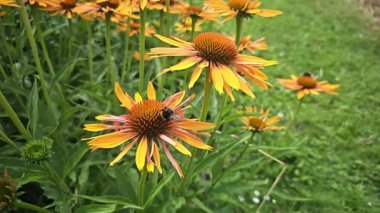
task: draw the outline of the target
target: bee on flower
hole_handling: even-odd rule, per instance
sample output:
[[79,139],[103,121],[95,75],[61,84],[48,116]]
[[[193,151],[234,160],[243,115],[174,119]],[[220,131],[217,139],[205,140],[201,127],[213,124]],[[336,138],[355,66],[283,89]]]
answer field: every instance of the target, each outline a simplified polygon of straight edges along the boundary
[[154,35],[163,42],[176,46],[172,48],[166,47],[151,48],[150,55],[154,57],[177,56],[187,57],[177,64],[162,71],[161,74],[172,71],[184,70],[196,65],[189,82],[189,88],[192,88],[204,69],[207,71],[206,81],[212,81],[216,89],[221,95],[225,90],[232,100],[234,99],[231,89],[241,90],[252,98],[255,97],[248,83],[243,77],[244,76],[263,89],[268,89],[270,84],[266,81],[269,77],[260,70],[264,67],[277,64],[277,61],[269,61],[258,57],[240,54],[234,42],[226,36],[217,33],[207,32],[199,34],[195,37],[192,43],[187,42],[175,37],[169,38],[159,35]]
[[[246,125],[242,128],[252,131],[260,132],[265,131],[270,131],[281,130],[285,128],[284,126],[275,126],[273,125],[280,121],[281,117],[277,116],[269,117],[270,111],[269,109],[265,110],[261,107],[260,111],[256,106],[252,107],[253,106],[247,106],[246,109],[245,113],[254,113],[258,115],[246,116],[242,116],[241,121]],[[240,109],[239,114],[244,113]]]
[[225,17],[222,22],[230,20],[236,16],[247,17],[251,17],[256,15],[263,17],[274,17],[282,14],[282,12],[278,10],[260,9],[261,3],[259,0],[229,0],[226,2],[223,0],[207,0],[204,4],[211,10],[216,14],[220,16]]
[[127,113],[119,116],[105,114],[97,116],[96,119],[109,124],[85,124],[84,130],[94,132],[110,130],[114,132],[85,139],[88,143],[92,151],[99,149],[109,149],[126,144],[119,154],[110,164],[112,166],[121,160],[133,146],[137,145],[135,160],[137,167],[141,172],[145,166],[148,171],[153,173],[155,166],[161,174],[162,172],[159,150],[163,150],[180,177],[184,176],[180,166],[173,156],[170,147],[172,147],[184,155],[191,156],[190,151],[179,141],[181,140],[189,145],[200,149],[211,150],[212,148],[203,142],[198,136],[203,136],[208,137],[211,135],[199,131],[212,129],[216,126],[210,123],[198,121],[194,119],[189,119],[185,117],[184,110],[188,108],[186,104],[194,98],[194,94],[182,102],[186,92],[180,92],[173,95],[162,101],[157,100],[155,90],[152,83],[149,82],[147,90],[148,99],[144,100],[139,93],[135,93],[135,98],[133,99],[126,93],[122,89],[118,83],[115,84],[115,91],[116,95],[122,104],[128,111]]
[[291,75],[291,79],[278,79],[279,82],[286,88],[294,91],[297,92],[297,97],[298,99],[302,99],[305,95],[317,95],[321,92],[329,94],[335,95],[339,94],[334,90],[340,86],[339,84],[330,84],[326,81],[324,81],[318,82],[316,78],[311,75],[311,74],[307,72],[300,76],[298,77],[294,75]]

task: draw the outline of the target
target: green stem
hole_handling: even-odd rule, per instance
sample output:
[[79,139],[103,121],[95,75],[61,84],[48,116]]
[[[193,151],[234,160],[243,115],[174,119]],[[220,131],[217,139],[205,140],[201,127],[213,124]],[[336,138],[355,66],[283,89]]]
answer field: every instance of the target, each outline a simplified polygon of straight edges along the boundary
[[52,100],[48,89],[48,85],[44,77],[41,62],[38,53],[37,44],[36,46],[36,41],[33,35],[33,31],[30,22],[25,6],[22,0],[18,0],[18,4],[20,5],[20,13],[24,26],[27,35],[32,51],[32,53],[39,77],[40,78],[43,95],[48,107],[48,110],[53,121],[56,121],[55,111],[54,109],[53,102]]
[[134,54],[132,53],[133,52],[129,53],[129,47],[130,35],[129,37],[130,29],[130,20],[128,17],[127,22],[127,28],[125,34],[125,38],[124,55],[122,63],[121,78],[121,82],[124,82],[125,75],[127,71],[127,67],[129,54]]
[[49,163],[47,163],[46,161],[44,165],[51,177],[57,186],[64,192],[65,192],[69,194],[71,193],[70,189],[59,174],[53,169]]
[[105,36],[106,50],[106,56],[108,71],[111,88],[113,88],[113,85],[116,81],[116,76],[113,64],[111,48],[111,14],[107,13],[106,16],[106,32]]
[[293,116],[291,120],[288,125],[288,127],[289,129],[293,127],[295,125],[297,118],[297,116],[301,107],[303,101],[303,97],[302,99],[299,99],[295,110],[293,114]]
[[201,112],[200,119],[201,121],[205,121],[208,113],[210,104],[211,96],[211,90],[212,88],[210,68],[208,68],[207,73],[207,75],[205,79],[204,90],[204,95],[203,99]]
[[[147,176],[147,172],[148,174],[146,167],[144,167],[142,172],[141,175],[140,179],[139,194],[138,203],[140,207],[143,207],[145,202],[145,188]],[[141,210],[141,212],[144,212],[144,210]]]
[[235,167],[235,166],[240,160],[244,155],[248,149],[250,144],[251,144],[253,139],[254,139],[255,133],[256,132],[252,132],[251,135],[251,136],[244,147],[243,151],[239,153],[239,154],[236,160],[227,168],[221,172],[220,176],[219,176],[213,181],[211,186],[208,192],[212,191],[216,185],[222,178],[225,174],[233,168]]
[[4,69],[0,63],[0,72],[3,76],[4,80],[8,79],[7,78],[7,76]]
[[236,30],[235,34],[236,32],[235,43],[237,45],[239,45],[240,41],[241,34],[242,28],[243,17],[239,15],[237,15],[236,18]]
[[[217,113],[215,122],[213,123],[215,123],[215,127],[212,133],[213,137],[218,129],[219,129],[221,120],[222,120],[223,111],[226,103],[227,97],[228,96],[227,94],[223,94],[222,101],[220,105],[220,108]],[[211,140],[210,145],[211,146],[215,146],[216,139],[214,137],[214,140]],[[207,152],[206,153],[207,155]]]
[[193,41],[195,34],[195,29],[197,21],[197,18],[196,17],[192,17],[191,20],[192,20],[191,33],[191,41]]
[[139,77],[139,92],[141,93],[143,92],[144,84],[145,66],[145,62],[144,58],[145,54],[145,30],[146,14],[146,10],[140,8],[140,32],[139,36],[140,40],[140,52]]
[[0,136],[3,140],[5,142],[14,148],[20,153],[23,151],[18,147],[20,146],[15,145],[17,144],[13,142],[4,132],[0,130]]
[[18,200],[14,203],[15,206],[19,208],[31,210],[31,211],[39,213],[50,213],[52,212],[48,210],[32,204],[23,202]]
[[7,113],[11,120],[19,131],[24,137],[26,139],[30,139],[32,138],[30,132],[26,130],[26,129],[19,118],[16,113],[13,109],[9,103],[6,98],[0,90],[0,104],[5,111]]
[[93,62],[93,39],[92,26],[92,22],[89,22],[89,20],[86,24],[87,29],[88,43],[88,61],[89,77],[91,82],[95,81],[94,80]]

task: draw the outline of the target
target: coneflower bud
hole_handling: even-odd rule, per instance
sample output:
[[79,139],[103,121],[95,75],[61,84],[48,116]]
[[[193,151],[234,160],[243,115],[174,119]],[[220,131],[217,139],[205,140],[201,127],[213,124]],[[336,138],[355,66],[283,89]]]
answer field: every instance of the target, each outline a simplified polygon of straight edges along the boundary
[[0,176],[0,210],[2,210],[8,207],[15,201],[16,195],[16,183],[8,174],[7,170],[5,168],[4,170],[4,174],[1,178]]
[[24,147],[22,153],[24,159],[30,163],[34,164],[38,164],[44,161],[47,161],[50,156],[53,140],[49,138],[45,137],[41,139],[33,140],[28,142]]

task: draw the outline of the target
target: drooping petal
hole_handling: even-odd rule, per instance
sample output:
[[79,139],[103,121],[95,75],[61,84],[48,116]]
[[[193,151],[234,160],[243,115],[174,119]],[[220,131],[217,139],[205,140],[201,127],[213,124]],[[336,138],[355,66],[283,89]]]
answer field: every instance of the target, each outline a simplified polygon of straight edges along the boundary
[[228,67],[222,64],[218,65],[220,72],[222,75],[225,82],[233,88],[237,90],[241,89],[240,88],[240,84],[238,79],[235,73]]
[[177,64],[168,68],[163,70],[160,74],[163,74],[167,72],[174,71],[183,70],[191,67],[195,64],[201,61],[202,59],[198,57],[189,57],[184,59]]
[[125,147],[123,149],[118,155],[110,164],[110,166],[112,166],[121,160],[128,152],[134,145],[137,142],[138,138],[137,138],[132,142],[130,143]]
[[149,81],[147,91],[147,95],[149,100],[156,100],[156,96],[155,89],[151,81]]
[[133,99],[127,94],[123,92],[123,91],[120,85],[116,81],[115,86],[115,92],[118,99],[119,99],[123,106],[130,110],[132,107],[134,103]]
[[180,166],[179,165],[175,159],[172,155],[170,151],[167,147],[165,143],[160,142],[161,145],[164,150],[164,151],[172,165],[175,169],[181,178],[185,177],[184,176]]
[[305,95],[304,91],[302,90],[300,90],[297,94],[297,98],[300,99],[302,99]]
[[215,65],[211,65],[210,68],[211,76],[216,90],[221,94],[223,93],[223,87],[224,81],[222,75],[220,71]]
[[200,76],[201,73],[203,69],[204,68],[208,66],[208,62],[205,61],[205,62],[200,63],[194,70],[192,74],[191,79],[189,83],[189,88],[192,88]]
[[177,129],[170,130],[170,133],[179,138],[190,145],[197,148],[202,149],[210,150],[214,149],[210,146],[206,144],[200,139],[184,130],[180,129],[177,128]]
[[154,161],[157,167],[160,174],[162,174],[162,170],[160,162],[160,156],[159,152],[158,147],[154,141],[153,144],[153,151],[152,149]]
[[135,159],[138,170],[140,170],[140,171],[144,168],[146,159],[147,148],[148,144],[147,139],[144,135],[139,143],[136,153],[136,157]]

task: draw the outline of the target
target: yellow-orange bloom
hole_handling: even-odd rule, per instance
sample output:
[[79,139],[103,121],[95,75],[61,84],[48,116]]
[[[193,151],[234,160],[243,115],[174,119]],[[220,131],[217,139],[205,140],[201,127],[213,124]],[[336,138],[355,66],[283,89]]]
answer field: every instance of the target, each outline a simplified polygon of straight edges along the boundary
[[284,87],[297,92],[297,97],[298,99],[302,99],[305,95],[319,95],[320,92],[328,93],[329,94],[335,95],[339,94],[334,90],[340,86],[339,84],[330,84],[326,81],[324,81],[318,82],[310,73],[306,73],[302,76],[298,77],[294,75],[291,75],[291,79],[278,79],[278,80]]
[[247,37],[242,37],[240,40],[238,49],[239,51],[246,50],[251,53],[255,53],[257,49],[258,50],[267,50],[268,48],[265,38],[260,38],[256,40],[251,40],[251,36],[245,36]]
[[76,1],[74,0],[51,0],[47,2],[47,6],[42,9],[42,10],[54,12],[52,15],[56,15],[60,14],[62,15],[66,14],[66,16],[68,19],[72,19],[74,15],[73,9],[76,7]]
[[198,7],[200,6],[192,5],[187,3],[183,3],[185,4],[182,4],[180,9],[180,13],[184,18],[189,17],[196,20],[211,21],[217,21],[218,14],[216,14],[211,11],[204,8]]
[[[165,12],[167,11],[166,2],[166,0],[160,0],[156,1],[149,1],[147,5],[147,8],[151,10],[161,10]],[[180,0],[170,0],[169,3],[169,7],[170,13],[175,14],[177,14],[181,12],[182,5],[185,3]]]
[[[130,22],[129,36],[134,36],[140,33],[140,23],[134,22]],[[153,27],[147,22],[146,24],[145,22],[145,35],[146,37],[150,37],[155,34],[155,31]],[[127,29],[127,25],[124,23],[118,27],[118,31],[123,32],[125,32]]]
[[[141,53],[137,51],[136,52],[135,50],[134,55],[135,60],[140,61],[141,59]],[[150,61],[153,59],[147,54],[145,54],[144,57],[144,61]]]
[[248,17],[256,15],[263,17],[272,17],[283,14],[280,10],[259,9],[261,2],[258,0],[250,1],[252,0],[229,0],[226,2],[223,0],[207,0],[204,4],[211,10],[216,14],[217,14],[226,18],[222,21],[226,21],[229,20],[237,16]]
[[[284,126],[272,126],[276,123],[280,121],[281,117],[279,116],[274,116],[269,118],[270,109],[264,110],[262,107],[259,111],[255,105],[254,107],[248,106],[250,107],[246,107],[246,113],[257,113],[257,115],[247,116],[242,117],[241,119],[242,121],[246,126],[242,128],[252,131],[266,131],[281,130],[285,128]],[[239,113],[243,113],[242,111],[238,111]]]
[[16,7],[19,7],[16,1],[14,0],[0,0],[0,6]]
[[[182,34],[187,32],[191,32],[192,30],[192,18],[188,17],[186,17],[180,22],[175,24],[175,31],[180,33]],[[196,22],[194,31],[197,32],[201,31],[201,24],[203,23],[201,20]]]
[[268,89],[269,83],[265,80],[269,79],[260,69],[266,66],[277,64],[277,61],[270,61],[254,56],[239,54],[238,49],[232,40],[221,34],[208,32],[202,33],[195,37],[193,43],[187,42],[175,37],[169,38],[159,35],[154,35],[162,41],[175,46],[174,48],[163,47],[157,48],[152,48],[150,53],[153,57],[174,56],[183,56],[187,57],[177,64],[166,69],[162,73],[187,69],[197,64],[195,69],[192,74],[188,88],[192,88],[202,72],[203,68],[207,68],[207,80],[212,81],[216,89],[220,94],[226,91],[233,101],[234,99],[230,88],[241,90],[251,97],[255,97],[251,90],[249,85],[243,77],[243,75],[263,89]]
[[99,148],[108,149],[126,144],[119,154],[110,164],[112,166],[123,158],[136,143],[137,147],[135,159],[137,169],[142,170],[145,166],[149,172],[153,172],[155,167],[162,173],[160,159],[159,148],[163,150],[180,177],[184,177],[181,168],[173,156],[169,148],[169,145],[184,155],[191,156],[190,152],[179,140],[183,141],[189,145],[201,149],[212,150],[212,148],[203,142],[198,136],[202,136],[209,137],[210,135],[199,131],[212,129],[216,126],[210,123],[189,119],[184,116],[185,105],[194,98],[194,94],[182,102],[185,95],[184,91],[177,93],[162,101],[156,100],[156,93],[152,83],[149,82],[147,90],[148,99],[144,101],[139,93],[135,93],[135,98],[133,99],[126,93],[122,89],[118,83],[115,84],[115,93],[121,103],[129,112],[118,116],[105,114],[97,116],[96,119],[105,122],[109,124],[85,124],[84,130],[94,132],[108,130],[113,130],[114,132],[85,139],[88,143],[92,152]]
[[37,4],[41,7],[46,7],[48,3],[50,0],[24,0],[25,5],[26,4],[33,5]]

